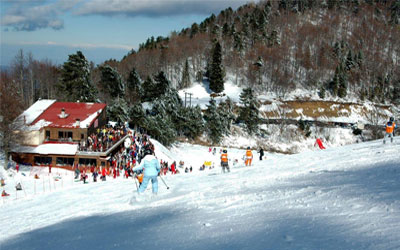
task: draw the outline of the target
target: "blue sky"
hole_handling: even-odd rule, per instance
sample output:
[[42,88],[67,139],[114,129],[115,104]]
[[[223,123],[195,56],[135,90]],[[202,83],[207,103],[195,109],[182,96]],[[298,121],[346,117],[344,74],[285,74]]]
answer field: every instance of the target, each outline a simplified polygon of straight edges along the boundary
[[0,0],[0,26],[1,65],[9,65],[19,49],[32,53],[35,59],[49,59],[58,64],[62,64],[68,59],[68,55],[74,53],[78,50],[82,51],[88,59],[98,64],[108,59],[113,58],[119,60],[132,49],[137,49],[139,44],[145,42],[150,36],[167,36],[173,31],[179,31],[183,28],[190,27],[193,22],[199,23],[213,13],[217,15],[222,10],[229,7],[234,9],[249,1],[241,0],[110,0]]

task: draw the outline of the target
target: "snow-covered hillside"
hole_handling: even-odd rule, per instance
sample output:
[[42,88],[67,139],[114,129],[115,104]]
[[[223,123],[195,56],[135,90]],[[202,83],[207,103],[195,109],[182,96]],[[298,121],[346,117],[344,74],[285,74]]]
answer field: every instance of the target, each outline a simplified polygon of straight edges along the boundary
[[[25,169],[14,176],[12,171],[0,170],[6,182],[5,190],[12,195],[0,201],[0,250],[31,249],[50,250],[93,249],[308,249],[400,249],[400,138],[396,137],[394,143],[383,145],[381,140],[321,150],[309,151],[294,155],[267,154],[265,160],[259,161],[256,152],[253,167],[244,167],[241,159],[244,150],[227,148],[232,168],[230,173],[222,174],[218,164],[218,153],[214,157],[206,147],[180,144],[169,151],[159,145],[158,153],[160,157],[170,157],[176,160],[185,160],[186,166],[193,165],[195,171],[162,177],[171,189],[169,189],[159,180],[159,196],[151,198],[149,186],[145,193],[145,201],[139,202],[133,199],[136,188],[133,179],[109,179],[105,182],[89,183],[74,182],[72,174],[53,169],[51,177],[45,168],[40,174],[41,179],[34,181],[32,169]],[[205,161],[213,161],[216,168],[198,172],[199,166]],[[15,182],[22,182],[24,190],[17,193],[14,188]],[[238,159],[238,164],[233,166],[234,159]],[[53,181],[59,174],[61,179]]]

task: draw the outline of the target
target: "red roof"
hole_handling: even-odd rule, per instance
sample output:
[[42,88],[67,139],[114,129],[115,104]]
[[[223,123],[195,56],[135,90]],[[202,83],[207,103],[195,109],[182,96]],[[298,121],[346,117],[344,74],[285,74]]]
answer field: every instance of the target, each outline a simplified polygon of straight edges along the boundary
[[[95,120],[103,110],[106,106],[106,104],[100,103],[85,103],[63,102],[56,102],[51,105],[30,124],[32,125],[36,125],[34,124],[42,120],[47,121],[46,127],[63,128],[77,128],[76,123],[76,119],[80,119],[80,123],[83,128],[89,127]],[[62,109],[66,110],[65,111],[66,117],[64,118],[61,117]]]

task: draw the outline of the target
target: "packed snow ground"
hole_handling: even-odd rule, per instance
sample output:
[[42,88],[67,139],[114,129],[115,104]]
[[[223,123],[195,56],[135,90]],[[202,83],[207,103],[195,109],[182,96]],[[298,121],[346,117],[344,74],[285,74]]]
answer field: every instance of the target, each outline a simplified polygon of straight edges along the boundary
[[[151,187],[146,190],[143,201],[136,201],[135,182],[131,179],[109,179],[105,182],[90,183],[74,182],[72,173],[54,169],[50,177],[47,169],[43,169],[38,180],[33,179],[33,169],[24,169],[22,173],[11,176],[13,172],[1,170],[0,174],[6,179],[5,190],[12,195],[0,201],[0,250],[33,249],[44,250],[99,249],[315,249],[400,249],[400,138],[396,137],[394,143],[382,144],[382,140],[368,142],[321,150],[316,149],[294,155],[266,154],[266,159],[260,162],[255,151],[253,166],[244,168],[241,158],[245,151],[237,149],[228,149],[232,173],[222,174],[218,164],[218,153],[214,157],[206,147],[187,144],[180,144],[169,151],[159,145],[157,151],[160,157],[174,157],[176,161],[184,160],[186,165],[197,163],[192,173],[184,173],[162,177],[170,188],[169,190],[159,178],[159,195],[151,198]],[[197,170],[204,161],[214,161],[215,169]],[[16,193],[14,185],[21,180],[24,190]],[[62,177],[59,181],[53,181],[58,174]],[[234,159],[239,159],[239,164],[233,166]]]

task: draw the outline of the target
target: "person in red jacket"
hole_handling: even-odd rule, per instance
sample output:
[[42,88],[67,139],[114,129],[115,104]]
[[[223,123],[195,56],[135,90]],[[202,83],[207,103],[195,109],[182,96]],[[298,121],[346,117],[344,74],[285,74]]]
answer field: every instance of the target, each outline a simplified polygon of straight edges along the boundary
[[175,160],[171,166],[171,170],[172,174],[176,174],[176,163]]
[[325,149],[325,148],[322,143],[322,140],[319,138],[317,138],[315,143],[314,146],[314,148],[317,144],[318,145],[320,149]]
[[17,163],[16,166],[16,170],[18,174],[19,169],[19,165]]
[[104,166],[102,169],[101,175],[102,173],[102,181],[106,181],[106,170]]

